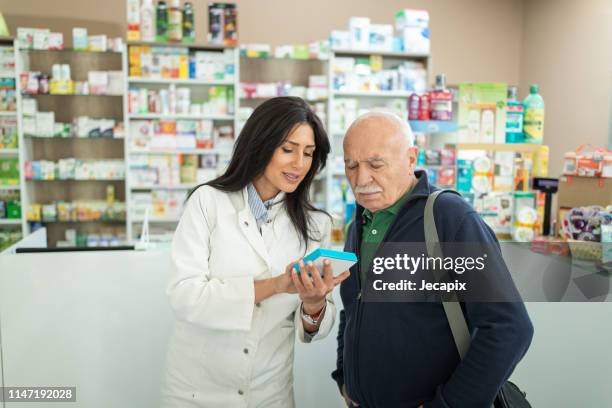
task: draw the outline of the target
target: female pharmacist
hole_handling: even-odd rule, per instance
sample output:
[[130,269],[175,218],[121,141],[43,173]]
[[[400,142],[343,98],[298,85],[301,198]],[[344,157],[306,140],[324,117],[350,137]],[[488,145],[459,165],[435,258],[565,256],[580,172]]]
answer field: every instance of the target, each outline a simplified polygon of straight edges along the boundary
[[237,141],[229,166],[223,175],[194,189],[187,201],[172,244],[173,266],[167,292],[177,319],[168,350],[166,378],[162,393],[162,406],[167,407],[293,407],[293,358],[295,331],[303,342],[322,338],[328,334],[334,322],[336,310],[329,294],[349,274],[348,270],[334,279],[330,265],[324,266],[323,278],[313,265],[300,266],[310,269],[310,273],[296,274],[291,265],[316,247],[328,247],[330,240],[330,219],[327,214],[314,208],[308,198],[309,188],[316,174],[325,164],[330,145],[321,121],[301,98],[281,97],[269,100],[258,107],[247,121]]

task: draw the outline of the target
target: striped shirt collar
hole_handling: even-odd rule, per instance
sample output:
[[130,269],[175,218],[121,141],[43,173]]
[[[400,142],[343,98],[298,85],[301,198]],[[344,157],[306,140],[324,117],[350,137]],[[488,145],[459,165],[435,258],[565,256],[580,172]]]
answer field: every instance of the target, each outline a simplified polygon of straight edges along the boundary
[[261,228],[261,225],[267,221],[268,221],[268,210],[275,204],[279,202],[284,198],[284,194],[281,192],[271,199],[264,202],[260,197],[253,184],[251,182],[247,187],[248,199],[248,203],[251,211],[256,221],[258,228]]

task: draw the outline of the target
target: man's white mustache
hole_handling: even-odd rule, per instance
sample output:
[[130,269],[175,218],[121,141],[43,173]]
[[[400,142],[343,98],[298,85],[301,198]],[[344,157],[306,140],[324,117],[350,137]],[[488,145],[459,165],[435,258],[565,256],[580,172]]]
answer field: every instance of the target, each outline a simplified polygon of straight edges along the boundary
[[357,194],[365,194],[382,192],[382,188],[378,186],[374,185],[368,185],[364,186],[360,186],[356,187],[355,192]]

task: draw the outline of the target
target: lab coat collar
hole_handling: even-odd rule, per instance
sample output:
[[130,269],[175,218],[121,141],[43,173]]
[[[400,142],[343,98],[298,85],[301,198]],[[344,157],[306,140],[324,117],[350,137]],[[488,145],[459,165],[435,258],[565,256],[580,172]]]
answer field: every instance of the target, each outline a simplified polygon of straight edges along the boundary
[[[243,199],[232,200],[235,207],[238,213],[238,221],[242,231],[248,241],[258,254],[266,263],[269,268],[271,267],[271,260],[265,245],[265,242],[257,227],[257,224],[248,204],[248,191],[246,186],[242,191],[241,198]],[[272,207],[268,211],[268,219],[273,222],[275,217],[279,214],[283,206],[282,202],[285,197],[285,192],[280,192],[274,199]]]

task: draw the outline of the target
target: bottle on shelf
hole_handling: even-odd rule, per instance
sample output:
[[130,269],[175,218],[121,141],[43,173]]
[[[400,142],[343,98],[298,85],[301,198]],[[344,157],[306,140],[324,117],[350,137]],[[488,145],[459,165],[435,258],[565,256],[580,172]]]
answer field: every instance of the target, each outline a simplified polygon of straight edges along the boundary
[[506,143],[523,143],[524,141],[523,127],[524,115],[524,105],[517,100],[518,94],[518,87],[512,86],[508,88],[506,120]]
[[127,26],[128,30],[127,37],[128,41],[136,41],[140,40],[140,0],[127,0]]
[[183,15],[180,6],[180,0],[172,0],[171,6],[168,11],[168,40],[171,42],[181,42],[183,35],[183,28],[182,19]]
[[182,31],[183,41],[190,43],[195,42],[196,33],[195,32],[195,21],[194,17],[193,6],[191,2],[187,1],[184,5],[182,27]]
[[168,42],[168,9],[165,1],[161,0],[157,2],[156,13],[156,41],[161,42]]
[[155,23],[155,11],[152,0],[144,0],[140,12],[140,36],[142,41],[152,42],[155,41],[156,30]]
[[431,120],[449,121],[452,120],[452,101],[453,97],[451,92],[446,87],[446,74],[440,74],[436,76],[436,84],[434,90],[430,92],[430,100]]
[[537,84],[532,84],[530,87],[530,93],[523,102],[525,111],[524,128],[524,137],[526,143],[539,144],[543,143],[544,115],[544,101],[542,97],[538,92],[539,88]]
[[418,120],[419,118],[419,114],[420,98],[418,94],[416,93],[412,93],[409,98],[408,103],[408,119],[411,120]]
[[430,97],[428,93],[425,93],[419,97],[419,107],[418,120],[430,120],[430,109],[431,105],[430,101]]

